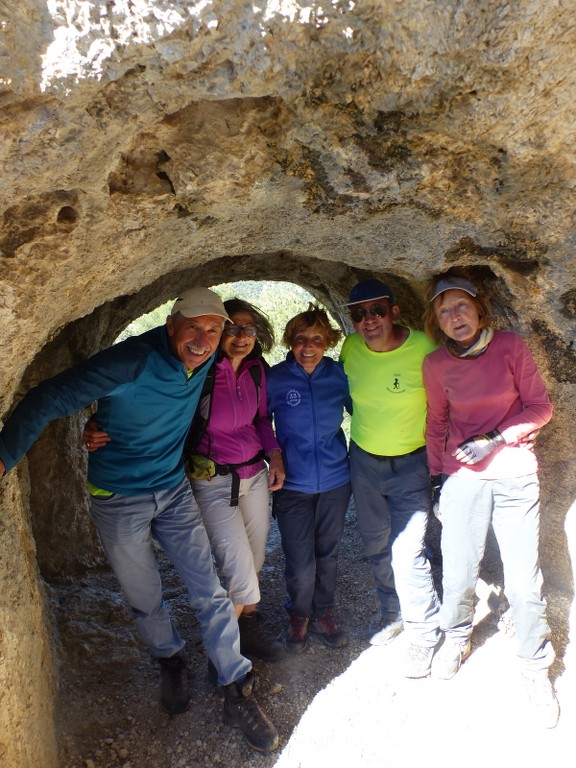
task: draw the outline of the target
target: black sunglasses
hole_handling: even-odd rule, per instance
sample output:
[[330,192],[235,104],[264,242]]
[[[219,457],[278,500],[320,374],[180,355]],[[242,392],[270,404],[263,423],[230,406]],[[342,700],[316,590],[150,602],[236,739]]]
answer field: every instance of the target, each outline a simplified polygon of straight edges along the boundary
[[373,317],[385,317],[389,311],[385,304],[374,304],[367,309],[360,307],[352,307],[350,310],[350,315],[353,322],[358,323],[370,314]]
[[257,330],[255,326],[251,325],[246,325],[242,326],[234,324],[230,324],[225,327],[224,331],[225,335],[235,337],[239,335],[243,332],[245,336],[250,337],[257,337]]

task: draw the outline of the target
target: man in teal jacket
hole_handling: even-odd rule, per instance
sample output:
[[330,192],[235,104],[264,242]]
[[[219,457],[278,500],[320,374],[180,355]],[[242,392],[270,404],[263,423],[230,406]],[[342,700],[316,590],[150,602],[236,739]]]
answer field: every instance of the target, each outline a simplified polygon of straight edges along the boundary
[[0,476],[13,469],[51,420],[66,416],[98,400],[98,426],[110,434],[110,443],[89,456],[88,477],[92,517],[111,564],[131,608],[138,631],[161,669],[161,704],[171,715],[184,712],[190,699],[183,641],[170,619],[163,597],[160,576],[152,542],[157,541],[175,566],[186,585],[202,631],[205,647],[225,692],[224,721],[241,729],[251,746],[260,751],[271,751],[278,746],[278,733],[251,696],[255,681],[249,660],[240,655],[238,628],[234,610],[214,570],[209,542],[183,466],[182,449],[209,368],[228,317],[219,296],[205,288],[187,289],[176,301],[165,325],[127,340],[40,384],[22,399],[0,433]]

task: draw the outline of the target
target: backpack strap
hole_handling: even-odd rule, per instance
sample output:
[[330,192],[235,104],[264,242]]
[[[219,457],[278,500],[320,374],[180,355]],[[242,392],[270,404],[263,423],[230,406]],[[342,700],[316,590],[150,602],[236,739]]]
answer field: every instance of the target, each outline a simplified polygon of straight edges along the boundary
[[250,366],[249,370],[255,385],[257,396],[257,411],[260,405],[261,387],[261,375],[262,371],[260,366],[256,365],[254,366]]
[[206,431],[212,407],[213,393],[215,378],[215,364],[212,364],[207,374],[200,397],[197,408],[191,423],[185,443],[184,450],[184,455],[185,459],[193,453]]

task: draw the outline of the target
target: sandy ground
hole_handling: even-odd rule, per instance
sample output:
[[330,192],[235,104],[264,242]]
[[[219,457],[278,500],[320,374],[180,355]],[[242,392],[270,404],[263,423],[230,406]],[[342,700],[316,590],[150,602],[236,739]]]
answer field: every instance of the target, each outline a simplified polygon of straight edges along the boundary
[[[349,646],[332,652],[315,640],[305,654],[274,664],[256,664],[260,679],[258,698],[278,727],[282,745],[274,755],[261,755],[248,748],[239,733],[221,722],[222,696],[206,679],[206,661],[198,629],[184,589],[169,563],[161,557],[165,589],[171,612],[188,642],[187,650],[193,699],[187,712],[175,718],[164,714],[158,704],[158,672],[133,633],[130,617],[113,576],[107,572],[92,573],[81,580],[50,584],[55,621],[61,646],[61,686],[58,718],[61,744],[60,768],[199,768],[203,766],[228,766],[236,768],[345,768],[411,768],[423,762],[429,768],[451,766],[464,757],[467,768],[510,765],[532,768],[570,765],[576,719],[575,665],[566,646],[571,596],[548,594],[549,618],[558,655],[552,672],[563,712],[558,727],[550,732],[534,726],[530,719],[515,656],[515,640],[496,596],[502,579],[495,547],[490,547],[483,569],[472,655],[452,681],[406,679],[400,674],[405,641],[403,634],[385,649],[368,645],[368,624],[378,616],[369,567],[364,557],[351,508],[340,557],[339,612],[350,638]],[[277,528],[273,522],[262,584],[262,606],[271,629],[279,635],[285,629],[283,561]],[[437,582],[441,572],[433,569]]]

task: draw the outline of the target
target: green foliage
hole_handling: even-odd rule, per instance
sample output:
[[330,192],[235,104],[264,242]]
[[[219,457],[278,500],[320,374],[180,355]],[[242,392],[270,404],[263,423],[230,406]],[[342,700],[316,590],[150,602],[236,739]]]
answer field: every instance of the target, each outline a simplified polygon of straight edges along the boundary
[[170,314],[171,308],[174,303],[174,299],[158,307],[154,310],[141,316],[130,323],[121,333],[116,340],[117,343],[129,337],[141,334],[157,326],[162,325],[166,322],[166,317]]
[[[282,336],[286,323],[295,315],[307,309],[309,303],[315,303],[315,299],[308,291],[292,283],[279,281],[240,281],[212,286],[213,290],[224,300],[237,297],[248,301],[268,316],[274,329],[276,344],[266,358],[271,366],[285,359],[287,350],[282,344]],[[152,328],[165,323],[175,299],[173,299],[152,311],[134,320],[125,328],[116,341],[121,341],[127,337],[140,334]],[[350,417],[345,413],[343,427],[348,440],[349,439]],[[335,348],[327,351],[327,355],[338,359],[342,341]],[[334,326],[339,325],[329,313],[330,318]]]
[[[314,298],[308,291],[292,283],[279,281],[241,281],[230,283],[224,283],[211,287],[224,300],[235,297],[247,300],[268,316],[274,329],[276,343],[273,349],[266,356],[268,362],[272,365],[283,360],[287,352],[281,341],[286,323],[295,315],[307,309],[309,303],[314,303]],[[175,298],[152,311],[132,321],[119,336],[116,342],[121,341],[128,337],[140,334],[156,326],[164,324],[174,302]],[[327,352],[331,357],[338,358],[341,343],[336,348]],[[330,316],[333,323],[337,327],[336,321]]]
[[[251,303],[268,316],[274,329],[276,343],[273,349],[266,356],[267,361],[272,365],[284,359],[288,350],[282,345],[282,337],[285,326],[292,317],[308,308],[309,303],[315,303],[315,299],[308,291],[292,283],[279,281],[243,281],[232,283],[226,283],[214,286],[213,289],[225,300],[234,297],[241,298]],[[340,344],[335,350],[329,350],[327,354],[337,359],[340,349]],[[338,324],[330,316],[335,326]]]

